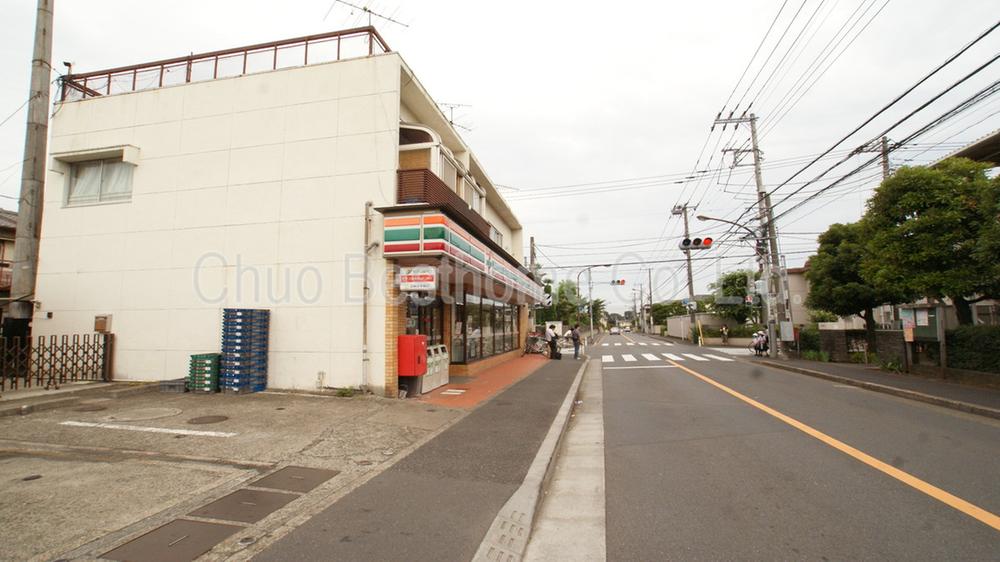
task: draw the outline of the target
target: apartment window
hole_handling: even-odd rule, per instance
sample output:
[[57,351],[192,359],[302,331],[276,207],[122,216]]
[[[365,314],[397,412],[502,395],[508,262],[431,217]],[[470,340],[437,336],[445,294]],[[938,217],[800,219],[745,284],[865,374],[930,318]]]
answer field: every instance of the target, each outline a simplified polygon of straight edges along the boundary
[[465,200],[473,210],[480,214],[483,214],[483,203],[485,199],[485,196],[478,186],[472,182],[467,180],[465,184]]
[[497,229],[492,225],[490,225],[490,237],[492,241],[493,241],[502,247],[503,245],[503,234]]
[[78,162],[71,164],[69,189],[66,202],[70,205],[100,203],[131,200],[132,180],[134,166],[119,159],[107,159]]
[[440,177],[445,184],[454,191],[457,191],[457,168],[447,158],[442,155],[440,162]]

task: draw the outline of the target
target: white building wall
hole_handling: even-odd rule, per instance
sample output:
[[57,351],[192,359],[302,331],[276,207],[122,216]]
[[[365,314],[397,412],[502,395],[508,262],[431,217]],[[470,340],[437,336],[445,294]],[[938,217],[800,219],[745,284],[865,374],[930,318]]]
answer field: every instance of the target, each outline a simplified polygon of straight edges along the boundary
[[[140,152],[130,202],[79,207],[64,206],[68,165],[53,159],[46,188],[37,295],[41,303],[33,322],[36,335],[90,332],[96,314],[113,314],[112,330],[117,336],[114,375],[119,380],[152,380],[184,377],[190,354],[219,350],[222,307],[271,308],[272,314],[268,384],[280,388],[316,388],[320,372],[325,386],[361,385],[362,261],[364,203],[387,205],[395,203],[399,110],[400,58],[391,54],[62,104],[52,120],[52,154],[131,144]],[[384,261],[377,250],[372,253],[369,340],[372,385],[379,389],[384,383]],[[381,215],[373,212],[372,239],[381,239]]]

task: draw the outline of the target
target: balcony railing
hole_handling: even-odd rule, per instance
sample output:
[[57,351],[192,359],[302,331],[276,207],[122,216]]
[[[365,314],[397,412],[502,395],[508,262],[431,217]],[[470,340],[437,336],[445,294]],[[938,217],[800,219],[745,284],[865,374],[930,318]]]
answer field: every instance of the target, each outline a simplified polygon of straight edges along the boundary
[[357,28],[186,56],[129,66],[64,76],[61,80],[61,101],[67,101],[156,88],[172,85],[237,76],[278,69],[361,57],[390,52],[388,45],[372,26]]
[[441,208],[455,219],[473,230],[476,235],[480,236],[485,240],[490,240],[490,227],[488,222],[468,205],[464,200],[430,170],[424,169],[397,171],[398,181],[398,203],[403,204],[424,203],[428,205]]

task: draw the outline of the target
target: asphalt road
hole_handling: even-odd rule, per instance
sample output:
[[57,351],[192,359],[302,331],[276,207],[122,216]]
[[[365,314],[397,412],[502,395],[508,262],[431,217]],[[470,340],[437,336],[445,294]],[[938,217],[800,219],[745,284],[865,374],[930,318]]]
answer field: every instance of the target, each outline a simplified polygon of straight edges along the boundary
[[[989,525],[1000,512],[1000,422],[988,419],[731,359],[724,353],[630,334],[606,337],[589,355],[602,361],[604,389],[607,560],[726,560],[743,559],[848,560],[1000,560],[1000,532]],[[863,462],[885,463],[883,471]]]

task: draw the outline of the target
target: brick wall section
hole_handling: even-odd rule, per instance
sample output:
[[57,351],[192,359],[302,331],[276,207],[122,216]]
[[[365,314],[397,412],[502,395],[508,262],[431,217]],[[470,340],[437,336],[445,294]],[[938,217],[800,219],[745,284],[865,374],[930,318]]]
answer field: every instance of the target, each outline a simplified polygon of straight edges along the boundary
[[397,336],[405,333],[405,303],[399,303],[399,291],[396,282],[396,271],[395,262],[387,262],[386,290],[385,339],[385,397],[394,398],[398,396],[398,359]]
[[820,330],[820,348],[829,355],[830,360],[836,362],[850,362],[850,354],[848,346],[850,340],[854,338],[864,338],[866,333],[862,330]]

